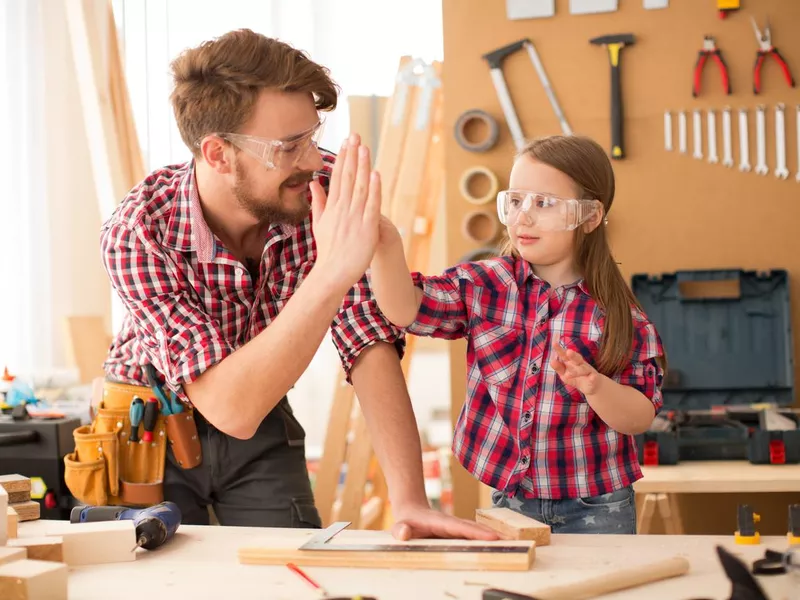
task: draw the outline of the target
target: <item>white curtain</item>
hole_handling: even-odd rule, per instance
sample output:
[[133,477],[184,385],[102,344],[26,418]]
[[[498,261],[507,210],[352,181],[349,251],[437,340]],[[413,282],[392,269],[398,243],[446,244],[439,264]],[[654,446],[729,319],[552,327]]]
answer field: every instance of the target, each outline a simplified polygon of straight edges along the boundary
[[0,5],[0,128],[3,137],[0,146],[0,371],[6,365],[12,373],[25,376],[53,367],[53,346],[54,334],[51,305],[54,299],[51,281],[50,241],[45,178],[47,167],[44,99],[46,95],[44,76],[43,37],[39,0],[4,0]]

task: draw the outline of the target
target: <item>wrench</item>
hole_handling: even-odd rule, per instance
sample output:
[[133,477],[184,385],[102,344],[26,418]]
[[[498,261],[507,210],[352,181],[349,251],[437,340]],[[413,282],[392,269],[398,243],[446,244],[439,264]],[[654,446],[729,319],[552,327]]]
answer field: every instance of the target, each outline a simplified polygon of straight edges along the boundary
[[796,181],[800,184],[800,103],[796,107],[796,114],[797,136],[797,140],[798,150],[797,154],[798,164],[798,169],[796,175]]
[[708,163],[715,164],[719,162],[717,151],[716,120],[716,115],[714,110],[710,109],[707,112]]
[[769,170],[766,161],[766,140],[765,105],[758,105],[756,109],[757,155],[757,163],[755,169],[755,173],[762,175],[768,174]]
[[687,154],[687,125],[686,112],[682,110],[679,113],[679,152],[683,154]]
[[787,179],[789,174],[786,164],[785,126],[785,120],[784,115],[785,105],[779,102],[775,108],[775,123],[776,145],[776,167],[773,174],[780,179]]
[[701,114],[699,110],[695,109],[693,112],[693,150],[694,148],[693,158],[701,160],[703,158],[702,149],[702,133],[701,129],[702,125],[701,120]]
[[747,115],[747,108],[739,108],[739,130],[740,152],[740,159],[739,170],[742,172],[749,172],[751,169],[749,158],[749,135]]
[[734,163],[732,152],[731,131],[731,111],[730,107],[725,107],[722,112],[723,138],[723,157],[722,164],[726,167],[732,167]]
[[664,114],[664,128],[665,146],[665,150],[669,151],[673,151],[672,128],[672,117],[671,112],[667,110]]

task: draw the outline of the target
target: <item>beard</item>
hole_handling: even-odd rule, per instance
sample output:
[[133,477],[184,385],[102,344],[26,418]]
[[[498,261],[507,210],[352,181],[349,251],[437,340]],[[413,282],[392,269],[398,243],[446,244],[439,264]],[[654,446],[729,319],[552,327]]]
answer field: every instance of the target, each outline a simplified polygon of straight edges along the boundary
[[236,180],[233,188],[233,192],[238,204],[261,223],[272,224],[300,225],[308,216],[311,209],[310,203],[307,199],[307,191],[298,193],[287,188],[312,181],[314,173],[306,171],[296,173],[285,179],[280,185],[275,193],[271,195],[257,194],[253,189],[253,185],[241,163],[236,162]]

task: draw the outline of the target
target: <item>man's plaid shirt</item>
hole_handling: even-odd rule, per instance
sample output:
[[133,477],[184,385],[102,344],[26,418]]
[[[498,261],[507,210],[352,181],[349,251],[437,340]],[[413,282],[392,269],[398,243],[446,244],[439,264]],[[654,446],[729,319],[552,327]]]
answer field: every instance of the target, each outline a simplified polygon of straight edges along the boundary
[[[598,417],[578,390],[565,385],[550,365],[553,335],[594,366],[605,318],[582,281],[557,289],[535,276],[527,261],[509,256],[454,266],[438,276],[411,275],[416,285],[423,290],[423,299],[416,321],[406,329],[409,333],[448,339],[467,338],[467,397],[456,426],[453,451],[463,466],[477,478],[491,487],[513,495],[549,499],[576,498],[600,495],[626,486],[641,477],[634,438],[611,429]],[[646,316],[633,307],[634,331],[631,362],[614,380],[637,389],[652,401],[657,413],[662,406],[661,383],[664,374],[654,359],[663,353],[659,335]]]
[[[269,229],[262,256],[259,281],[253,281],[247,268],[224,247],[205,222],[194,179],[194,161],[155,170],[127,195],[101,230],[102,259],[112,285],[127,309],[121,329],[113,342],[104,366],[108,379],[138,385],[148,385],[142,366],[150,362],[165,379],[165,383],[184,401],[189,401],[181,388],[263,331],[273,321],[314,265],[316,254],[310,216],[299,226],[275,225]],[[383,318],[371,294],[366,276],[350,290],[331,326],[332,337],[349,381],[352,364],[363,349],[377,341],[394,342],[402,356],[404,345],[403,333]],[[321,150],[325,165],[317,175],[326,191],[335,155]]]

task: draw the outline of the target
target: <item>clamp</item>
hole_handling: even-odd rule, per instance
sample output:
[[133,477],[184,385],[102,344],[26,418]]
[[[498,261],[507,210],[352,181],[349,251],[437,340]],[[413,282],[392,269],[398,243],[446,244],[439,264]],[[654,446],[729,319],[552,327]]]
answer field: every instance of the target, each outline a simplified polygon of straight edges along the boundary
[[727,67],[719,49],[716,45],[714,37],[708,35],[704,37],[702,49],[698,52],[698,56],[695,67],[693,89],[692,93],[693,97],[697,97],[700,91],[702,74],[703,69],[709,56],[712,57],[717,64],[721,73],[723,87],[727,95],[731,95],[731,88],[729,75]]
[[768,56],[772,56],[778,63],[782,70],[787,83],[791,87],[795,87],[795,82],[791,73],[788,65],[778,50],[772,45],[770,28],[768,19],[763,33],[759,28],[755,19],[751,17],[754,30],[759,46],[757,57],[754,69],[754,93],[759,94],[761,90],[761,69]]
[[755,524],[760,521],[760,515],[754,512],[750,505],[745,504],[737,506],[737,520],[738,528],[735,533],[735,540],[737,544],[744,545],[756,545],[760,543],[760,535],[756,528]]

